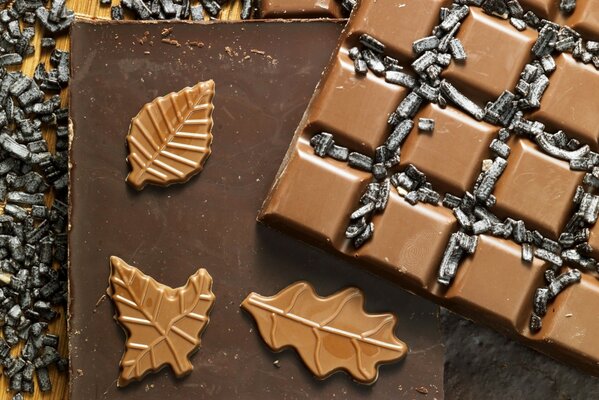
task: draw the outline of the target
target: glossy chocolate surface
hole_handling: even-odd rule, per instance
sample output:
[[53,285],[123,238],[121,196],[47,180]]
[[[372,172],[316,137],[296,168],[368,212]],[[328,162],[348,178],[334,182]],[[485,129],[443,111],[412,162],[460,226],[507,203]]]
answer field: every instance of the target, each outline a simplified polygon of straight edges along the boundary
[[391,313],[369,314],[364,310],[365,300],[363,292],[355,287],[349,287],[327,296],[319,296],[309,282],[301,281],[292,284],[271,296],[264,296],[253,292],[242,302],[241,307],[252,316],[265,343],[276,352],[288,347],[293,348],[316,377],[323,379],[340,370],[347,372],[358,382],[371,385],[377,381],[379,366],[384,363],[396,362],[407,356],[408,346],[394,335],[398,319]]
[[341,0],[261,0],[257,15],[262,18],[344,18],[344,13],[340,4]]
[[[357,76],[354,71],[353,63],[346,53],[341,53],[327,73],[322,86],[322,95],[310,104],[310,116],[309,127],[314,133],[324,131],[335,134],[340,144],[352,148],[367,154],[373,153],[375,148],[389,135],[390,129],[387,123],[388,115],[392,113],[408,92],[403,87],[385,82],[385,80],[372,74],[364,76]],[[370,116],[367,118],[347,118],[348,115],[357,115]]]
[[132,120],[127,138],[129,153],[127,157],[131,170],[126,181],[139,191],[148,183],[164,186],[174,183],[183,183],[200,172],[211,151],[210,147],[213,138],[211,132],[213,124],[212,115],[213,109],[214,81],[206,81],[157,98],[143,106],[141,110]]
[[[441,10],[448,3],[440,0],[404,1],[399,8],[393,3],[372,0],[363,0],[353,13],[341,38],[338,52],[327,69],[299,126],[284,163],[261,212],[260,219],[268,225],[325,248],[397,283],[403,287],[460,313],[470,319],[482,322],[544,353],[599,375],[599,355],[590,343],[599,333],[599,321],[583,304],[585,299],[591,304],[598,303],[599,283],[590,271],[585,271],[582,285],[574,284],[549,305],[548,324],[534,334],[529,327],[535,289],[545,286],[544,274],[550,264],[536,255],[532,262],[523,260],[523,248],[514,239],[506,240],[511,234],[478,235],[478,249],[463,257],[454,280],[448,287],[438,282],[439,267],[451,235],[459,229],[455,214],[439,204],[407,204],[404,188],[392,188],[386,208],[372,213],[372,237],[357,249],[343,236],[350,222],[349,215],[364,203],[358,202],[360,186],[366,186],[362,172],[339,165],[334,168],[323,167],[337,163],[330,155],[312,164],[321,166],[321,172],[303,173],[303,160],[320,158],[308,144],[312,136],[323,131],[331,134],[335,143],[374,158],[374,148],[383,144],[389,133],[386,121],[393,106],[384,95],[385,80],[370,69],[365,76],[352,76],[347,57],[351,48],[365,43],[358,38],[365,32],[385,44],[384,54],[398,58],[404,72],[411,73],[416,56],[411,49],[414,40],[429,36],[438,23]],[[583,184],[584,172],[572,169],[568,161],[551,155],[523,134],[515,135],[508,141],[507,167],[493,185],[493,198],[485,205],[503,221],[507,218],[523,221],[530,237],[536,229],[548,240],[535,246],[548,246],[559,238],[574,213],[577,187]],[[473,188],[478,175],[496,155],[489,148],[490,141],[498,137],[501,126],[475,120],[461,109],[428,104],[422,107],[413,118],[414,127],[401,145],[401,165],[390,168],[386,173],[404,170],[411,164],[424,173],[432,188],[441,194],[448,192],[461,197]],[[537,30],[529,28],[519,31],[507,21],[492,16],[475,7],[471,7],[457,34],[468,58],[454,61],[440,75],[483,108],[506,90],[514,91],[524,66],[533,59],[531,51],[539,35]],[[555,57],[557,70],[548,73],[549,86],[538,111],[524,110],[524,118],[543,123],[551,134],[560,129],[596,150],[598,141],[597,120],[597,71],[564,53]],[[590,29],[580,30],[583,35],[599,27],[593,18],[598,2],[580,1],[573,15],[564,15],[553,0],[522,1],[525,10],[534,10],[561,23],[582,26],[589,23]],[[352,90],[344,90],[346,81],[362,83],[360,98],[366,104],[359,107]],[[592,255],[599,256],[599,227],[591,228],[590,241]],[[431,133],[418,129],[419,118],[431,118],[436,123]],[[564,313],[576,315],[575,307],[581,308],[574,326],[567,326]],[[339,173],[336,185],[326,184],[334,181],[334,173]],[[576,264],[564,263],[564,268],[577,268]],[[348,200],[354,201],[353,207],[345,208]],[[319,208],[328,210],[324,220]],[[373,114],[373,103],[377,104],[379,112]],[[360,217],[350,220],[358,225]]]
[[201,342],[200,336],[208,324],[210,311],[214,304],[215,296],[211,289],[213,282],[208,272],[201,268],[191,275],[183,286],[172,288],[157,281],[134,266],[129,265],[117,256],[110,257],[111,271],[108,293],[117,311],[115,318],[122,327],[127,337],[120,365],[119,387],[123,387],[136,380],[142,381],[145,376],[158,371],[168,365],[178,378],[193,372],[193,367],[189,357],[198,350]]
[[[458,195],[473,187],[484,160],[491,157],[489,146],[497,133],[497,127],[484,122],[475,120],[453,107],[449,106],[443,109],[433,103],[423,107],[415,118],[429,118],[435,120],[435,129],[431,132],[421,132],[416,123],[402,147],[401,160],[400,165],[406,166],[410,164],[417,165],[420,170],[425,173],[434,188],[442,193],[447,192]],[[458,152],[447,151],[453,147],[462,149]]]
[[463,62],[452,62],[442,75],[482,107],[489,101],[493,101],[505,90],[513,90],[520,77],[520,73],[524,67],[532,58],[530,50],[535,42],[538,33],[528,26],[525,31],[519,32],[507,21],[485,14],[482,10],[472,6],[470,12],[456,36],[462,43],[467,53],[467,60]]
[[[190,24],[182,23],[128,23],[98,24],[77,22],[72,30],[73,70],[71,110],[74,127],[71,180],[72,210],[70,241],[71,284],[70,327],[72,400],[115,399],[183,399],[206,398],[242,399],[319,398],[413,398],[421,396],[414,388],[426,387],[431,398],[443,399],[443,353],[436,315],[437,307],[349,264],[256,223],[256,217],[290,141],[339,36],[342,24],[330,22],[265,22]],[[309,280],[323,297],[350,285],[364,290],[368,313],[391,312],[398,316],[397,336],[407,343],[411,352],[398,364],[381,366],[378,382],[369,387],[352,382],[347,375],[338,373],[324,381],[316,380],[292,350],[272,354],[258,334],[255,324],[238,306],[251,291],[270,295],[297,280]],[[113,319],[115,309],[105,295],[110,269],[108,257],[118,255],[165,285],[178,288],[201,266],[213,276],[216,301],[199,351],[190,358],[195,371],[178,380],[168,368],[121,389],[116,387],[125,336]],[[201,174],[184,184],[164,188],[149,186],[139,193],[125,183],[127,172],[125,139],[131,119],[142,106],[156,97],[206,79],[214,79],[216,86],[212,154]],[[339,165],[308,155],[300,162],[315,169],[330,168],[334,173],[328,187],[335,188]],[[173,27],[172,36],[181,43],[181,48],[160,42],[162,30]],[[347,181],[360,187],[363,177],[347,174]],[[140,45],[137,40],[147,32],[153,44]],[[184,45],[188,39],[205,43],[203,48]],[[334,236],[334,227],[318,226],[313,232],[327,231]]]
[[575,60],[568,54],[561,54],[556,61],[557,68],[551,77],[550,84],[541,103],[541,108],[533,113],[533,117],[554,130],[563,130],[584,143],[589,144],[594,151],[599,151],[599,125],[597,121],[597,110],[599,110],[599,71],[591,65],[585,65]]
[[526,220],[531,227],[538,230],[551,239],[556,240],[570,217],[574,206],[573,199],[578,185],[582,184],[583,172],[570,170],[569,165],[566,161],[559,160],[544,153],[530,140],[519,138],[512,138],[509,143],[511,151],[507,167],[499,180],[494,192],[497,199],[497,203],[494,209],[498,215]]

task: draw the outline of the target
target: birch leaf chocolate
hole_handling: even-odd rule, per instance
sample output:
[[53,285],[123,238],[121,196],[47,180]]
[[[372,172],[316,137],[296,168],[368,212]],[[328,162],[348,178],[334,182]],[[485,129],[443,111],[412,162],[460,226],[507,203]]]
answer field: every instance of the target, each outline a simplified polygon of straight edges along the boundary
[[164,186],[188,181],[192,176],[200,172],[211,152],[213,118],[212,120],[214,89],[214,82],[210,80],[199,83],[193,87],[187,87],[176,93],[171,93],[163,97],[159,97],[144,106],[138,114],[132,119],[127,140],[129,151],[127,159],[131,169],[126,181],[137,190],[141,190],[147,183]]
[[362,383],[371,384],[376,381],[378,374],[378,365],[385,362],[396,361],[404,357],[407,352],[407,346],[395,336],[396,317],[391,314],[367,314],[363,308],[364,296],[358,288],[348,288],[327,297],[318,296],[311,285],[305,282],[298,282],[284,289],[274,296],[265,297],[252,292],[240,305],[253,316],[264,340],[271,349],[277,351],[287,347],[294,347],[308,368],[319,378],[325,378],[341,368],[351,374],[353,378]]
[[118,386],[125,386],[133,380],[141,380],[146,374],[157,371],[166,365],[170,365],[177,377],[190,373],[193,367],[188,358],[200,345],[200,335],[210,321],[208,315],[216,298],[211,290],[212,278],[205,269],[200,269],[189,278],[185,286],[174,289],[160,283],[117,257],[110,258],[111,265],[110,286],[108,292],[114,302],[117,312],[117,320],[127,334],[126,349],[120,363],[121,372],[118,381]]

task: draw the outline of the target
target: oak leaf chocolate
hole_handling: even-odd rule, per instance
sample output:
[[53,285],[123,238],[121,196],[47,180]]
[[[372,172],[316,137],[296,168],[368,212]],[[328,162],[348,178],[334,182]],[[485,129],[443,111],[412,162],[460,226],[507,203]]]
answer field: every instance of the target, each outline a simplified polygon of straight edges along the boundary
[[165,186],[174,183],[185,182],[202,170],[204,164],[211,152],[212,135],[211,131],[213,125],[212,114],[214,107],[212,102],[214,95],[214,81],[210,80],[155,99],[144,106],[136,117],[132,119],[127,140],[129,151],[128,161],[132,170],[127,177],[127,182],[139,191],[148,183]]
[[402,359],[408,351],[407,346],[395,336],[394,331],[397,321],[393,314],[368,314],[363,310],[364,296],[358,288],[348,288],[327,297],[321,297],[316,294],[313,287],[308,282],[296,282],[271,297],[265,297],[252,292],[240,305],[253,316],[263,339],[272,350],[278,351],[288,347],[294,348],[307,366],[318,378],[323,379],[341,369],[347,371],[360,383],[371,384],[375,382],[378,376],[378,364]]
[[118,313],[117,320],[127,334],[126,349],[120,363],[121,372],[118,381],[119,388],[125,386],[134,380],[141,380],[146,374],[157,371],[168,364],[178,377],[190,373],[194,368],[188,358],[191,353],[197,350],[200,344],[200,335],[210,321],[208,315],[214,303],[215,297],[211,290],[212,278],[205,269],[200,269],[189,278],[185,286],[173,289],[156,281],[117,257],[112,256],[110,260],[111,266],[110,284],[108,292],[113,301]]

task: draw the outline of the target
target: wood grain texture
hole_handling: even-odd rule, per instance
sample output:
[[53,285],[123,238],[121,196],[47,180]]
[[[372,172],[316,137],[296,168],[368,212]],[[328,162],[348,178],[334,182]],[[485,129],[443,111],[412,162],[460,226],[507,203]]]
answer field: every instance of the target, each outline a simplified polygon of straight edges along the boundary
[[[66,400],[68,396],[68,374],[61,374],[54,368],[50,368],[50,376],[54,389],[48,393],[43,393],[38,390],[32,395],[25,395],[25,399],[42,400]],[[99,0],[67,0],[67,7],[74,10],[78,17],[104,19],[110,19],[110,6],[99,6]],[[33,76],[34,69],[40,61],[49,65],[50,51],[42,51],[40,43],[43,35],[41,28],[38,23],[33,43],[35,47],[35,53],[25,59],[22,66],[21,71],[29,76]],[[49,325],[49,333],[58,334],[60,338],[59,351],[62,356],[66,356],[68,352],[68,347],[65,310],[59,310],[60,317]],[[221,11],[220,19],[226,20],[239,19],[241,8],[240,0],[234,0]],[[13,394],[8,391],[8,379],[2,375],[0,379],[0,400],[10,400]],[[68,50],[70,45],[68,36],[64,35],[57,39],[57,49]],[[55,144],[55,134],[51,131],[45,131],[44,136],[48,142],[49,147],[53,151]],[[63,107],[67,105],[68,88],[61,93]],[[54,198],[53,193],[49,192],[46,197],[47,205],[51,204]],[[17,355],[21,347],[15,349],[13,355]],[[118,4],[118,0],[113,0],[114,5]],[[197,4],[197,0],[193,0],[193,5]]]

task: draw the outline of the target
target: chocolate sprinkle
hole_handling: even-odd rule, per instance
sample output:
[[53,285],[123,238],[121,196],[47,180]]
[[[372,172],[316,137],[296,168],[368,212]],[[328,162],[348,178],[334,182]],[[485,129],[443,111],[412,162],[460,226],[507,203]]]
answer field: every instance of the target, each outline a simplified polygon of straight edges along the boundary
[[467,113],[474,117],[477,120],[482,120],[484,116],[484,111],[477,105],[464,95],[458,91],[455,87],[445,80],[440,83],[441,93],[450,100],[457,106]]

